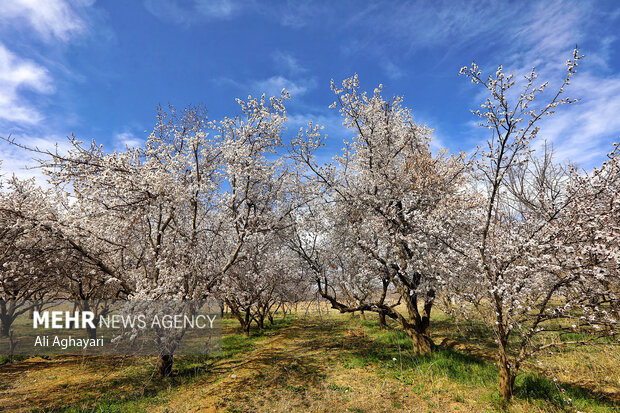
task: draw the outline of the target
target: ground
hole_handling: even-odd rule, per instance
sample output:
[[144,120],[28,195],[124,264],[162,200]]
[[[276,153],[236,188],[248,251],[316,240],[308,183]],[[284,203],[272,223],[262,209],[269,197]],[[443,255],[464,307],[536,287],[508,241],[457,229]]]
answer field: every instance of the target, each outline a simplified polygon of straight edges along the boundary
[[429,356],[420,357],[412,354],[409,338],[396,329],[380,330],[375,315],[368,315],[366,321],[354,316],[301,311],[298,315],[282,319],[262,332],[252,331],[253,337],[244,338],[238,331],[234,320],[224,320],[223,354],[207,358],[186,356],[175,358],[174,377],[162,380],[154,375],[155,358],[119,357],[54,357],[50,360],[36,358],[14,361],[0,366],[0,411],[139,412],[243,412],[264,411],[386,412],[437,411],[474,412],[497,411],[532,412],[567,411],[620,411],[620,353],[615,347],[577,348],[566,352],[541,355],[541,364],[531,363],[517,380],[514,400],[509,404],[503,403],[497,392],[497,369],[493,360],[491,334],[479,326],[456,324],[448,316],[438,315],[433,321],[435,342],[440,343],[446,338],[449,345]]

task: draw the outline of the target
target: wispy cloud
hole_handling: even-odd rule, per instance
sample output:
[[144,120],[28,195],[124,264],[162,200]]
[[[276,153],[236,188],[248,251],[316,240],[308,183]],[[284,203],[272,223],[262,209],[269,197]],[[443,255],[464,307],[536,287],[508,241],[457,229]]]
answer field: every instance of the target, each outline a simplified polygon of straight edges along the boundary
[[[281,26],[293,29],[298,29],[321,23],[328,19],[333,22],[339,20],[333,13],[334,3],[322,0],[317,1],[313,0],[303,1],[290,0],[282,1],[230,0],[143,0],[144,7],[152,14],[162,20],[182,25],[192,25],[218,19],[230,19],[244,15],[251,15],[269,20]],[[348,3],[343,2],[344,7],[347,11],[358,4]]]
[[521,13],[523,8],[516,3],[508,7],[499,2],[489,1],[476,2],[455,0],[431,2],[416,0],[397,3],[387,2],[374,2],[351,15],[344,23],[348,30],[362,24],[372,26],[373,30],[350,40],[345,50],[352,54],[362,50],[381,55],[392,46],[397,45],[403,50],[411,53],[417,50],[441,46],[445,48],[457,48],[479,37],[484,33],[501,32],[496,30]]
[[[620,121],[616,121],[620,108],[620,74],[605,74],[609,65],[609,44],[616,40],[608,37],[598,38],[592,36],[592,22],[599,21],[600,17],[589,2],[557,2],[533,3],[531,12],[514,15],[512,23],[503,31],[505,38],[505,47],[494,49],[485,55],[486,71],[491,72],[495,68],[488,63],[504,63],[504,71],[522,75],[527,73],[535,66],[541,83],[550,79],[549,90],[555,92],[566,72],[565,63],[576,43],[587,43],[586,57],[580,64],[579,71],[565,92],[569,97],[581,99],[579,103],[558,108],[556,114],[540,123],[539,147],[545,140],[553,145],[558,161],[571,161],[588,168],[600,162],[611,148],[611,143],[620,136]],[[543,101],[549,98],[548,93],[539,97]],[[476,94],[476,101],[480,102],[481,96]]]
[[[29,179],[34,177],[38,185],[47,186],[47,177],[42,173],[41,169],[36,167],[40,164],[35,159],[44,157],[41,155],[18,147],[0,139],[0,149],[2,163],[0,167],[0,174],[5,178],[9,177],[13,175],[21,179]],[[57,149],[59,153],[66,153],[71,147],[67,139],[59,135],[54,135],[40,136],[28,134],[18,134],[10,137],[16,142],[38,150],[55,152]]]
[[264,94],[268,96],[280,96],[282,89],[286,89],[292,97],[300,97],[316,87],[316,82],[314,78],[304,79],[293,79],[280,75],[275,75],[267,78],[247,81],[239,80],[228,77],[218,77],[213,79],[212,82],[217,85],[223,87],[228,87],[236,90],[246,96],[248,92],[254,95],[259,95]]
[[174,23],[187,25],[210,19],[227,19],[232,17],[242,11],[244,1],[240,0],[194,0],[190,1],[176,0],[144,0],[144,6],[149,12],[160,19]]
[[403,77],[404,76],[404,72],[395,64],[390,60],[386,60],[382,65],[383,69],[387,76],[391,79],[399,79]]
[[564,108],[543,123],[539,135],[543,139],[553,144],[557,158],[563,161],[574,160],[580,167],[590,168],[596,165],[611,149],[611,142],[620,141],[620,87],[620,78],[602,78],[589,73],[576,74],[572,87],[572,95],[581,97],[580,102]]
[[19,93],[25,90],[30,90],[41,93],[52,93],[54,90],[51,77],[46,69],[32,61],[20,58],[0,43],[0,118],[6,121],[33,124],[37,123],[43,119],[43,115],[34,107],[30,104]]
[[316,21],[317,16],[326,12],[328,8],[325,6],[325,2],[307,1],[295,1],[288,0],[288,1],[281,3],[279,7],[275,7],[271,8],[270,13],[278,20],[281,25],[292,28],[301,28]]
[[[46,41],[58,40],[67,41],[73,36],[81,33],[86,29],[86,25],[82,17],[65,0],[10,0],[0,2],[0,21],[2,25],[21,26],[25,24],[29,26],[42,38]],[[74,1],[73,6],[87,6],[92,2],[84,1]]]
[[[0,42],[0,117],[3,134],[7,130],[25,130],[42,121],[45,117],[40,107],[28,92],[35,92],[35,94],[53,94],[56,90],[55,81],[47,67],[51,64],[62,68],[62,64],[46,59],[42,53],[33,53],[34,59],[25,57],[23,53],[33,49],[10,48],[4,43]],[[13,0],[0,2],[0,34],[12,34],[6,38],[21,37],[16,33],[26,32],[38,39],[64,46],[64,43],[84,34],[88,29],[84,11],[93,4],[95,0]]]
[[290,74],[297,74],[302,73],[308,70],[300,64],[297,58],[295,58],[292,54],[283,52],[278,50],[271,55],[277,68],[282,70]]
[[114,135],[113,140],[114,149],[120,151],[124,151],[127,147],[132,148],[138,147],[142,145],[144,141],[136,136],[132,132],[127,131],[119,133]]
[[546,3],[534,3],[532,12],[527,14],[523,27],[511,33],[513,42],[520,43],[526,46],[532,46],[525,55],[540,57],[544,56],[550,58],[557,57],[559,52],[563,50],[568,46],[574,46],[576,40],[582,36],[583,24],[589,20],[592,11],[587,3],[568,8],[566,2],[555,1]]
[[[58,141],[62,150],[68,149],[65,131],[55,133],[50,124],[55,122],[42,122],[53,117],[46,111],[43,96],[56,93],[58,81],[54,77],[49,67],[62,67],[63,63],[56,61],[58,55],[52,53],[53,59],[45,54],[46,49],[60,50],[68,43],[84,36],[89,30],[89,20],[87,11],[93,4],[95,0],[13,0],[0,2],[0,35],[7,39],[4,43],[0,41],[0,135],[6,138],[9,134],[13,140],[26,146],[52,150]],[[34,154],[19,148],[4,141],[0,141],[0,152],[2,160],[2,174],[7,175],[15,173],[18,177],[25,178],[35,176],[38,183],[43,184],[45,179],[39,170],[24,169],[37,165],[32,158]],[[42,41],[46,44],[39,50],[32,44]],[[71,113],[61,113],[63,119],[71,118]],[[30,42],[30,47],[22,47],[21,40],[26,43]],[[9,44],[9,39],[20,39]]]
[[600,70],[608,65],[608,50],[610,38],[596,39],[587,38],[588,31],[592,29],[589,23],[598,20],[592,17],[595,12],[588,3],[567,7],[564,3],[556,2],[545,5],[539,4],[533,15],[537,16],[519,32],[524,36],[524,51],[518,60],[524,66],[535,63],[541,80],[551,79],[559,81],[565,72],[565,62],[575,44],[585,39],[588,49],[586,57],[580,64],[580,72],[575,76],[567,90],[569,96],[580,99],[579,103],[559,108],[556,114],[542,123],[540,135],[554,146],[558,160],[575,162],[583,167],[590,168],[599,163],[611,148],[611,143],[620,137],[620,120],[617,114],[620,113],[620,75],[616,73],[610,76],[603,75]]
[[315,83],[313,80],[299,81],[294,81],[282,76],[273,76],[266,79],[255,81],[250,88],[260,94],[264,93],[269,96],[279,96],[282,90],[282,89],[286,89],[292,97],[298,97],[303,95],[311,89],[315,87]]

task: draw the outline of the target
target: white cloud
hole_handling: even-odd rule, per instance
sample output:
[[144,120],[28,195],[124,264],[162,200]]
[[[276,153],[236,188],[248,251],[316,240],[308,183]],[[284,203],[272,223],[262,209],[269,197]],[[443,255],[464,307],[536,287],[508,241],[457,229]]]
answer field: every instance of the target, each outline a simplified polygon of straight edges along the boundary
[[277,6],[268,9],[271,14],[278,20],[281,25],[292,28],[299,28],[304,27],[315,22],[318,16],[327,12],[327,8],[319,3],[310,1],[287,1],[279,4],[276,2]]
[[161,20],[183,25],[190,25],[212,20],[218,20],[231,19],[244,14],[263,17],[276,22],[283,26],[296,29],[308,26],[326,18],[335,19],[326,3],[311,1],[297,1],[293,0],[279,1],[233,0],[143,0],[144,7],[152,14]]
[[163,20],[179,24],[193,24],[205,19],[227,19],[233,17],[242,9],[239,1],[231,0],[144,0],[144,7],[153,15]]
[[[605,75],[599,72],[608,72],[610,43],[614,41],[614,37],[593,38],[591,32],[597,19],[596,12],[589,3],[556,2],[534,3],[529,13],[512,13],[513,24],[505,26],[506,46],[485,56],[483,68],[487,73],[494,72],[494,67],[487,62],[504,63],[504,72],[514,72],[517,78],[528,73],[535,65],[539,82],[550,81],[547,93],[537,97],[538,104],[545,104],[557,90],[566,73],[565,63],[576,44],[585,42],[588,46],[586,58],[580,62],[579,70],[564,93],[568,96],[580,99],[580,103],[558,107],[556,113],[539,124],[541,128],[536,145],[539,149],[547,141],[553,145],[557,159],[561,161],[572,161],[588,169],[602,162],[611,145],[620,135],[620,74]],[[486,92],[478,90],[474,99],[479,104],[486,96]],[[521,92],[515,87],[514,99]]]
[[[7,178],[14,174],[17,177],[21,179],[29,179],[34,177],[37,184],[47,187],[47,178],[42,172],[40,168],[35,167],[40,164],[34,159],[45,158],[43,155],[20,148],[0,139],[0,159],[2,162],[0,166],[0,175]],[[41,137],[25,134],[18,134],[10,137],[17,143],[26,146],[30,148],[54,152],[57,148],[59,153],[66,153],[71,147],[67,139],[59,135],[50,135]]]
[[220,76],[211,79],[211,82],[218,86],[226,87],[230,87],[238,89],[246,89],[247,85],[229,77],[225,76]]
[[260,94],[264,93],[269,96],[280,96],[282,89],[286,89],[292,97],[300,96],[306,93],[307,91],[315,86],[314,81],[310,80],[305,82],[293,81],[281,76],[272,76],[270,78],[254,82],[251,88],[255,90]]
[[[30,26],[40,37],[47,41],[54,39],[58,39],[63,41],[67,41],[74,35],[82,33],[86,28],[85,22],[65,0],[7,0],[0,2],[0,21],[8,22],[17,25],[23,25],[24,22]],[[88,5],[88,2],[73,2],[77,5]]]
[[230,0],[197,0],[196,3],[196,9],[203,15],[215,18],[227,18],[233,15],[237,10],[238,5],[234,2]]
[[597,165],[612,148],[612,142],[620,140],[620,82],[620,78],[601,78],[589,73],[578,73],[571,86],[571,95],[577,96],[581,98],[580,102],[563,108],[542,123],[539,137],[548,141],[553,144],[557,158],[563,161],[572,160],[582,167],[589,168]]
[[332,113],[325,114],[307,113],[287,114],[287,128],[291,131],[297,133],[300,128],[307,129],[309,121],[313,121],[315,125],[325,126],[324,131],[335,138],[342,139],[349,136],[353,133],[343,125],[343,119],[337,111],[333,109]]
[[390,79],[398,79],[402,78],[404,74],[402,70],[390,60],[386,60],[383,64],[383,69],[384,71]]
[[[68,149],[67,140],[62,136],[49,131],[50,125],[42,122],[46,117],[40,103],[42,95],[54,93],[56,89],[51,72],[40,61],[52,62],[45,50],[57,44],[63,47],[65,42],[73,40],[87,31],[88,14],[85,9],[94,5],[94,0],[0,0],[0,34],[8,38],[21,39],[10,49],[0,41],[0,136],[10,137],[21,144],[42,149],[53,150],[56,142],[60,142],[59,147],[63,150]],[[0,141],[0,158],[2,162],[2,174],[7,175],[15,174],[21,178],[36,177],[37,182],[44,185],[45,178],[39,169],[27,169],[36,165],[32,158],[38,155],[19,148],[4,141]],[[32,38],[40,39],[47,43],[42,51],[31,45]],[[55,60],[53,65],[57,68],[64,66]],[[72,114],[64,113],[60,115],[66,120]],[[29,58],[22,53],[32,53],[35,59]]]
[[[617,139],[620,133],[620,77],[618,73],[608,77],[600,74],[596,69],[607,67],[609,56],[609,38],[601,38],[600,43],[589,40],[589,51],[585,59],[580,62],[579,70],[566,90],[566,95],[581,100],[576,104],[560,107],[554,115],[541,123],[539,146],[546,140],[553,145],[557,159],[561,161],[573,161],[583,167],[590,168],[601,162],[605,155],[611,148],[611,143]],[[565,63],[576,43],[587,38],[590,22],[597,20],[591,16],[595,13],[590,4],[574,4],[572,8],[561,2],[536,4],[529,21],[513,36],[521,36],[522,40],[518,45],[520,53],[515,50],[513,64],[520,65],[516,73],[523,73],[536,66],[540,81],[551,80],[550,91],[555,92],[559,83],[566,73]]]
[[145,0],[144,5],[147,10],[155,16],[163,20],[168,20],[178,24],[185,23],[190,23],[194,21],[195,15],[175,2],[174,1],[158,0]]
[[29,124],[35,124],[42,120],[43,116],[33,107],[20,96],[19,92],[26,89],[32,90],[41,93],[52,93],[54,90],[51,79],[47,70],[33,62],[19,57],[6,48],[1,42],[0,44],[0,118],[12,122],[17,122]]
[[444,50],[451,48],[461,48],[472,39],[480,38],[481,34],[494,33],[501,33],[507,22],[513,22],[514,16],[523,13],[523,7],[516,4],[507,7],[499,2],[487,1],[472,2],[455,0],[430,2],[420,0],[395,3],[391,2],[374,2],[354,13],[343,23],[347,27],[364,25],[373,27],[373,30],[353,39],[344,49],[350,53],[370,52],[383,56],[390,46],[396,46],[402,51],[409,52],[425,48],[440,47]]
[[264,94],[268,97],[274,96],[279,98],[283,89],[287,91],[293,99],[304,95],[310,90],[316,87],[316,82],[314,78],[309,79],[297,80],[290,79],[281,75],[276,75],[265,79],[250,81],[241,81],[227,77],[220,77],[212,79],[213,83],[219,86],[236,89],[241,93],[240,98],[247,97],[249,91],[254,96],[259,96]]
[[291,54],[279,51],[275,51],[272,55],[273,60],[277,67],[283,69],[287,72],[292,74],[296,74],[308,71],[303,67],[295,57]]
[[125,131],[125,132],[118,133],[114,135],[114,149],[121,151],[123,151],[128,147],[133,148],[143,145],[144,141],[135,136],[132,132]]
[[527,21],[524,27],[513,34],[513,39],[521,38],[524,44],[529,46],[527,56],[540,58],[544,57],[552,61],[560,53],[568,47],[574,47],[576,42],[582,35],[583,28],[582,23],[588,20],[591,14],[588,5],[577,7],[568,7],[564,2],[555,2],[539,3],[535,4],[531,14],[531,20]]

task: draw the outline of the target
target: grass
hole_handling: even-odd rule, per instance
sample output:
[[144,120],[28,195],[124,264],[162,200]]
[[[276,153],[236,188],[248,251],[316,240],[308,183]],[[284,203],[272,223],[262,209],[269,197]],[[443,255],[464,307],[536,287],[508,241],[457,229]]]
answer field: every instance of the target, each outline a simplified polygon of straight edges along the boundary
[[616,349],[594,349],[576,348],[542,357],[544,369],[530,364],[516,380],[514,400],[507,405],[497,394],[498,370],[492,358],[492,337],[480,324],[457,324],[441,313],[432,321],[435,342],[447,338],[466,343],[468,347],[442,348],[429,355],[420,356],[413,353],[410,340],[403,332],[395,329],[381,330],[373,315],[367,315],[368,320],[336,314],[311,316],[289,317],[262,331],[253,330],[249,338],[242,337],[234,320],[224,319],[223,352],[216,356],[185,356],[175,358],[174,376],[163,381],[153,375],[154,359],[145,357],[119,358],[91,357],[17,360],[0,366],[0,410],[12,411],[97,412],[167,412],[208,410],[236,412],[259,411],[340,411],[344,412],[407,411],[473,411],[556,412],[565,411],[620,412],[620,358]]

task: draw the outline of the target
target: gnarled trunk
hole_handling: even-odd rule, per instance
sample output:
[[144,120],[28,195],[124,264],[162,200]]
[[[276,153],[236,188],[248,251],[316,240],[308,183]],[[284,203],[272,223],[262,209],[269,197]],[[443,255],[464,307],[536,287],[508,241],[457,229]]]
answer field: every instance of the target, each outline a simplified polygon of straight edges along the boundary
[[512,398],[514,385],[515,375],[511,368],[510,364],[505,357],[500,355],[498,362],[499,368],[499,386],[500,394],[505,400],[509,400]]
[[250,307],[243,309],[239,307],[234,301],[228,301],[227,299],[227,304],[235,318],[239,321],[244,338],[245,337],[249,337],[250,333],[250,327],[253,319],[251,316]]
[[435,294],[433,290],[429,290],[424,297],[423,310],[421,313],[418,308],[418,297],[409,287],[401,286],[400,291],[407,308],[408,316],[408,320],[401,320],[401,323],[409,336],[411,337],[414,351],[418,354],[427,354],[431,352],[434,346],[433,342],[430,335],[430,320]]
[[172,373],[173,359],[173,355],[169,355],[163,354],[165,355],[160,355],[158,360],[157,367],[160,378],[164,378],[169,377]]
[[499,312],[498,321],[498,326],[497,333],[499,338],[498,355],[499,381],[499,389],[501,397],[507,401],[511,399],[513,395],[514,382],[518,369],[518,364],[512,365],[509,359],[508,352],[507,353],[510,330],[506,329],[502,323],[501,314]]
[[386,316],[384,312],[379,312],[379,325],[381,330],[385,330],[387,326],[386,320]]
[[256,318],[255,320],[257,324],[259,330],[265,329],[264,328],[264,316],[263,314],[259,314]]
[[427,331],[419,331],[414,328],[406,328],[406,331],[412,341],[414,352],[418,354],[428,354],[433,350],[434,344]]

